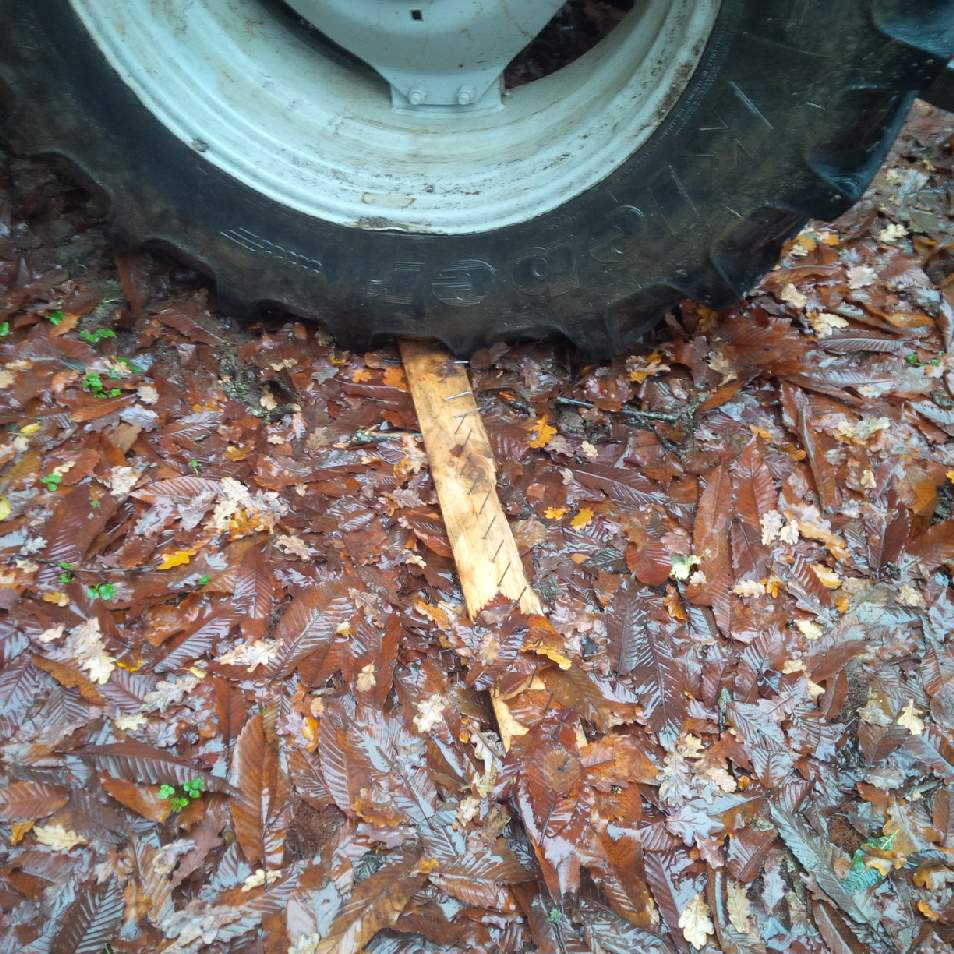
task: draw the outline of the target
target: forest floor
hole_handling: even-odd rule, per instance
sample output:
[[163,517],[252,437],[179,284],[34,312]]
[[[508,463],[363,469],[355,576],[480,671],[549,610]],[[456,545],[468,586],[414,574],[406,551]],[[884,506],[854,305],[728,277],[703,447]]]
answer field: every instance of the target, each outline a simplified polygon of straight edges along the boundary
[[6,162],[0,187],[0,753],[0,953],[233,952],[373,954],[948,951],[954,924],[954,117],[918,105],[869,195],[842,220],[805,229],[747,301],[721,313],[684,302],[637,354],[593,365],[563,345],[497,345],[472,359],[472,381],[499,461],[499,493],[547,617],[525,617],[502,601],[468,622],[398,352],[344,353],[322,332],[292,320],[241,328],[215,313],[205,281],[180,266],[111,247],[93,202],[41,163]]

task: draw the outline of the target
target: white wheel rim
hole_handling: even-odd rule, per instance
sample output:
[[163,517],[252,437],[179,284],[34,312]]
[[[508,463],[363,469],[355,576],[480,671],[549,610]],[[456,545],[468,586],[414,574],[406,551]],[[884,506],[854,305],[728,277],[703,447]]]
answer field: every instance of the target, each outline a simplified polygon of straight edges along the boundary
[[681,94],[700,59],[722,0],[644,0],[596,47],[556,73],[512,91],[499,111],[477,115],[424,117],[392,110],[387,86],[376,77],[322,47],[287,18],[276,15],[258,0],[69,0],[96,44],[123,80],[166,128],[227,174],[281,204],[318,219],[353,228],[439,234],[470,234],[506,227],[550,211],[605,179],[648,139]]

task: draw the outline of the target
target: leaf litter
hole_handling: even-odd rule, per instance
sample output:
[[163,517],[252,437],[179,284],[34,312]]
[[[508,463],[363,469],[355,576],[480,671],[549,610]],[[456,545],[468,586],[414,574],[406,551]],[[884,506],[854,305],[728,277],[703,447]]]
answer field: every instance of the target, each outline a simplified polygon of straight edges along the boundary
[[503,599],[468,621],[397,352],[344,353],[320,331],[279,319],[243,329],[214,314],[196,278],[156,258],[111,251],[94,210],[42,165],[8,162],[2,210],[0,340],[0,548],[1,952],[197,951],[407,954],[452,952],[931,951],[954,945],[954,373],[954,230],[949,195],[954,127],[949,116],[918,106],[872,191],[839,222],[805,228],[746,302],[721,314],[685,301],[638,354],[594,365],[552,347],[495,345],[471,361],[475,389],[500,467],[499,492],[547,616],[525,616]]

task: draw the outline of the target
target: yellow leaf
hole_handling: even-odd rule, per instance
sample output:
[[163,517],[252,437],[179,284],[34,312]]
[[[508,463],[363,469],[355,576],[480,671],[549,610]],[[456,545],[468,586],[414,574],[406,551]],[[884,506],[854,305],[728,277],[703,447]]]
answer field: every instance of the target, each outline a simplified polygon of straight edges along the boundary
[[402,367],[396,365],[387,367],[383,374],[382,383],[386,386],[393,387],[406,392],[408,388],[406,377]]
[[592,521],[593,515],[592,509],[588,507],[582,507],[579,511],[570,521],[570,525],[575,529],[581,529],[585,527]]
[[14,845],[18,844],[28,832],[32,830],[37,821],[34,820],[28,820],[24,821],[11,823],[10,843]]
[[831,232],[824,232],[819,234],[819,241],[824,245],[831,247],[837,246],[839,243],[839,239],[837,235]]
[[664,601],[669,616],[674,619],[681,621],[685,621],[687,617],[680,597],[676,588],[672,584],[667,584],[667,592]]
[[4,521],[9,517],[11,510],[10,503],[6,497],[0,497],[0,521]]
[[954,469],[946,471],[946,475],[947,479],[954,485]]
[[132,673],[136,672],[143,667],[144,661],[142,658],[137,657],[134,663],[116,659],[116,665],[120,668]]
[[670,370],[669,366],[662,363],[662,355],[658,352],[654,352],[647,356],[640,358],[633,356],[627,360],[627,366],[630,381],[634,383],[642,383],[650,377],[664,371]]
[[44,593],[42,597],[43,601],[59,606],[64,607],[70,603],[69,598],[65,593],[57,591]]
[[806,252],[813,252],[817,247],[817,243],[814,237],[808,234],[802,233],[796,238],[795,243]]
[[544,512],[544,517],[549,520],[560,520],[567,514],[568,508],[564,507],[560,508],[548,507]]
[[529,442],[529,447],[538,449],[545,447],[556,434],[557,429],[548,424],[548,415],[544,415],[531,426],[532,433]]
[[35,422],[21,427],[20,429],[20,433],[26,436],[31,436],[35,434],[39,431],[41,426],[39,422]]
[[357,368],[352,375],[352,381],[359,383],[366,383],[373,380],[373,374],[369,369],[363,368]]
[[571,660],[556,648],[545,644],[541,644],[530,648],[537,654],[549,659],[557,664],[561,670],[568,670],[571,666]]
[[822,564],[814,563],[811,567],[816,576],[825,588],[832,590],[837,589],[842,585],[842,581],[838,574]]
[[940,920],[940,914],[933,909],[930,904],[923,900],[919,900],[917,903],[917,907],[920,913],[932,921],[936,921]]
[[441,607],[429,604],[422,600],[416,600],[414,604],[418,611],[427,616],[439,626],[443,629],[450,629],[450,619],[447,613]]
[[196,551],[194,550],[178,550],[164,555],[158,569],[161,570],[168,570],[177,567],[187,565]]

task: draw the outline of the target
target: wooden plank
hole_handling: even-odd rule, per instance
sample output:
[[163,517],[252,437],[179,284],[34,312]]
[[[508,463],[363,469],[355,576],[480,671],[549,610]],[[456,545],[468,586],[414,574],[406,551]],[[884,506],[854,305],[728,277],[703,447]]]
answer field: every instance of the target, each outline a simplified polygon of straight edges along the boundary
[[469,615],[473,618],[499,593],[517,602],[525,614],[543,614],[542,605],[527,579],[514,537],[496,491],[496,469],[492,449],[475,400],[465,366],[456,362],[444,348],[433,343],[407,340],[401,343],[401,354],[420,425],[431,470]]

